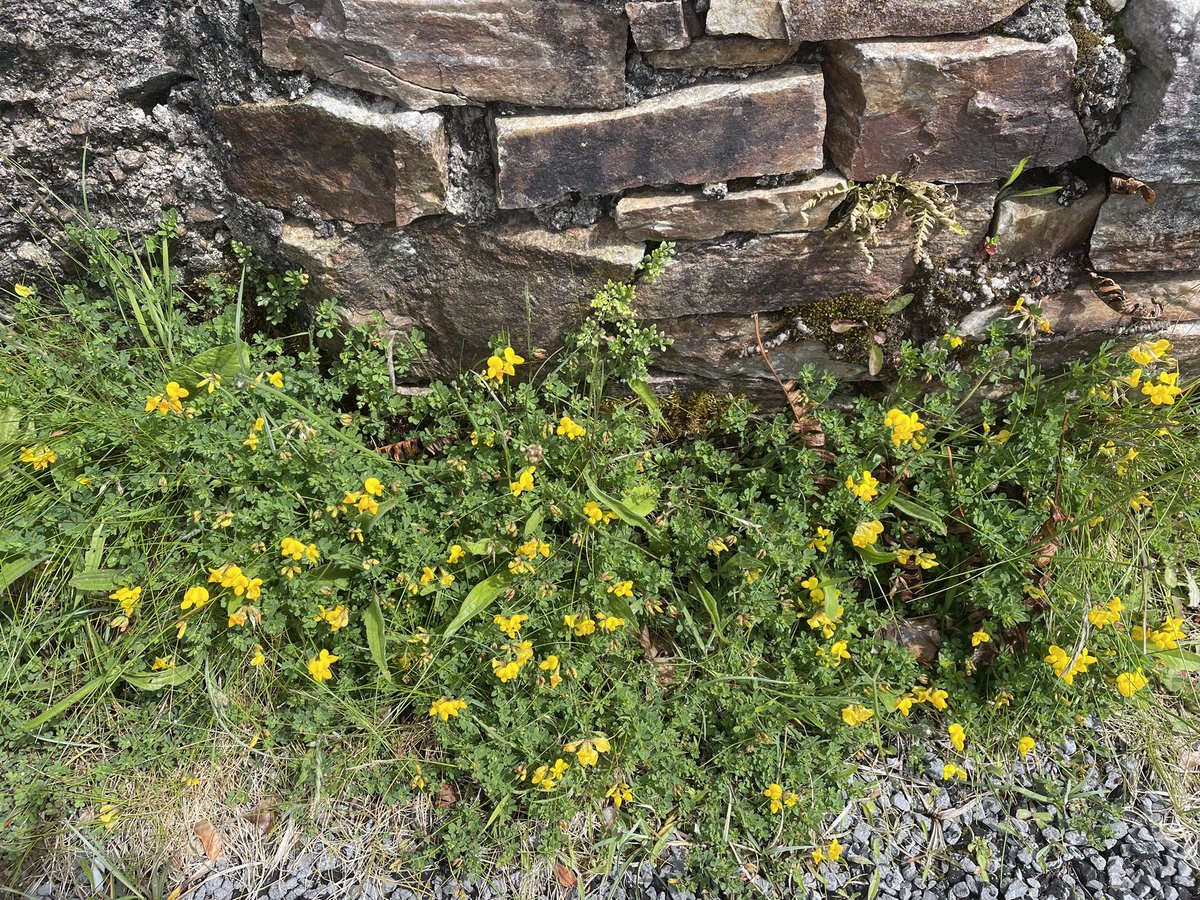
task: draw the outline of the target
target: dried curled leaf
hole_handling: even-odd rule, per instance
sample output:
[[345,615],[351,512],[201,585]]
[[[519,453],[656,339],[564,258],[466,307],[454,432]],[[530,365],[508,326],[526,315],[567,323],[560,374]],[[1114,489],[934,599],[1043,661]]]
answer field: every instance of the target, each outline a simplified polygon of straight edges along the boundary
[[216,861],[222,854],[224,847],[224,843],[219,833],[208,819],[195,823],[193,830],[195,835],[202,845],[205,854],[210,861]]

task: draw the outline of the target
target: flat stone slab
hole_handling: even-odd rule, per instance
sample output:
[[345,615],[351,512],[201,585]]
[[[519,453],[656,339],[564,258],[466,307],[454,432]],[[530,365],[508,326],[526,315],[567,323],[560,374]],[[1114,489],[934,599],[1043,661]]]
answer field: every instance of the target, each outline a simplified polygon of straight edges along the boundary
[[881,37],[917,37],[975,33],[1007,17],[1029,0],[781,0],[787,36],[792,42],[809,41],[844,40]]
[[695,36],[700,34],[702,29],[692,4],[683,0],[640,0],[625,4],[625,11],[628,18],[635,45],[643,52],[661,50],[677,50],[687,47]]
[[614,108],[624,105],[625,58],[628,24],[623,16],[572,0],[284,0],[254,0],[261,19],[264,61],[276,69],[304,70],[333,83],[386,96],[412,109],[497,101],[534,106],[577,108]]
[[615,214],[616,224],[631,238],[646,240],[705,240],[733,232],[770,233],[820,230],[826,226],[830,214],[842,199],[840,195],[805,212],[801,209],[815,194],[833,188],[845,180],[836,173],[823,173],[797,184],[766,188],[732,191],[721,199],[711,199],[699,193],[652,193],[626,196],[618,202]]
[[798,46],[782,40],[764,40],[740,36],[716,37],[704,35],[696,38],[685,49],[656,51],[646,54],[646,59],[653,68],[675,70],[716,68],[721,69],[735,69],[779,64],[792,58],[798,50]]
[[706,33],[713,35],[745,35],[765,39],[787,39],[787,31],[780,0],[711,0],[705,24]]
[[611,112],[526,115],[494,118],[500,205],[505,208],[534,206],[552,201],[572,192],[595,196],[646,185],[699,184],[736,178],[819,169],[823,165],[824,101],[822,76],[817,69],[802,68],[780,75],[765,75],[730,83],[706,84],[682,89],[645,101],[637,106]]
[[1118,133],[1092,155],[1109,169],[1148,181],[1200,182],[1200,0],[1140,0],[1130,4],[1121,17],[1122,28],[1137,50],[1140,69],[1133,74],[1130,103],[1122,113]]
[[1089,191],[1068,206],[1060,205],[1056,194],[1005,200],[1001,205],[997,221],[999,242],[997,256],[1016,260],[1049,258],[1087,245],[1106,193],[1105,185],[1097,181]]
[[299,102],[271,101],[266,103],[216,107],[215,121],[233,149],[234,159],[230,179],[234,189],[266,205],[289,211],[297,196],[324,217],[359,224],[406,224],[419,217],[444,212],[448,178],[448,147],[442,115],[430,112],[383,112],[318,92]]
[[280,242],[281,254],[310,273],[315,295],[340,297],[351,321],[364,321],[377,310],[398,331],[416,327],[425,332],[432,358],[422,362],[418,378],[451,378],[488,357],[488,340],[504,330],[526,358],[534,345],[554,350],[566,330],[576,326],[586,316],[592,296],[609,279],[620,281],[630,279],[643,256],[644,244],[625,238],[609,220],[588,228],[572,228],[559,232],[546,230],[524,213],[490,226],[473,226],[446,217],[419,221],[404,229],[360,229],[349,235],[322,236],[306,224],[285,222]]
[[1091,261],[1098,270],[1111,272],[1134,271],[1175,271],[1200,270],[1200,184],[1173,184],[1162,182],[1153,186],[1157,195],[1155,204],[1149,204],[1139,195],[1110,194],[1101,208],[1091,242]]
[[835,165],[848,177],[860,181],[911,169],[910,155],[918,159],[917,177],[931,181],[979,182],[1006,177],[1018,160],[1029,155],[1031,166],[1054,166],[1079,158],[1087,152],[1085,136],[1074,111],[1072,81],[1077,48],[1068,35],[1046,44],[990,35],[961,39],[944,38],[919,41],[840,41],[829,44],[826,62],[828,121],[827,145]]

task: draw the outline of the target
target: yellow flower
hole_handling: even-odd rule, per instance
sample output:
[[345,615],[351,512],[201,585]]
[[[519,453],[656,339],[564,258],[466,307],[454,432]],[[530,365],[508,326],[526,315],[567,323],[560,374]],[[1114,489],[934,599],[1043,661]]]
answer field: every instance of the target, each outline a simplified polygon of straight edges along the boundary
[[990,636],[985,630],[978,630],[971,635],[971,643],[972,647],[976,647],[991,640]]
[[619,808],[624,803],[631,802],[633,798],[633,793],[631,787],[627,783],[621,782],[617,782],[612,785],[605,794],[606,799],[610,800],[615,808]]
[[832,531],[822,526],[818,526],[813,539],[809,542],[808,547],[817,549],[821,553],[828,553],[828,540],[832,535]]
[[132,587],[127,585],[118,589],[113,593],[109,595],[109,599],[116,600],[126,616],[132,616],[135,609],[139,601],[142,592],[140,587]]
[[836,837],[830,843],[827,850],[827,856],[830,861],[835,862],[840,861],[844,848],[840,843]]
[[465,553],[463,549],[460,545],[456,544],[450,548],[447,564],[454,564],[464,557]]
[[1029,736],[1022,736],[1018,743],[1018,752],[1024,759],[1033,750],[1036,744],[1035,740]]
[[266,659],[262,647],[259,645],[255,647],[254,654],[250,662],[250,666],[255,667],[259,667],[265,665]]
[[511,639],[515,639],[523,624],[529,619],[529,615],[518,614],[510,617],[506,617],[499,615],[495,615],[493,620],[500,630]]
[[719,537],[711,537],[707,543],[707,548],[715,555],[719,557],[720,553],[727,552],[729,548],[723,539]]
[[853,475],[847,477],[845,486],[849,491],[862,500],[869,502],[877,496],[879,483],[869,471],[863,470],[861,481],[856,481]]
[[839,606],[835,616],[831,617],[822,609],[806,620],[809,627],[814,630],[820,630],[826,639],[830,638],[834,634],[842,616],[844,608]]
[[1178,649],[1178,641],[1186,639],[1187,635],[1182,629],[1183,618],[1175,618],[1167,617],[1160,628],[1151,630],[1149,634],[1149,638],[1159,650],[1169,650]]
[[333,678],[332,665],[341,658],[331,654],[326,649],[322,649],[317,657],[311,658],[307,665],[308,671],[312,678],[319,683]]
[[1098,661],[1095,657],[1090,654],[1085,646],[1081,649],[1074,660],[1060,647],[1056,645],[1051,645],[1045,658],[1045,662],[1051,665],[1056,675],[1069,685],[1073,685],[1074,677],[1079,674],[1086,674],[1089,665]]
[[1139,366],[1148,366],[1166,357],[1172,347],[1171,343],[1165,339],[1161,339],[1153,343],[1146,341],[1139,342],[1135,347],[1128,351],[1127,355]]
[[905,413],[898,409],[892,408],[886,415],[884,425],[892,429],[891,439],[893,444],[898,447],[905,443],[909,443],[915,449],[920,449],[927,439],[917,433],[926,427],[920,422],[918,413]]
[[115,806],[109,802],[101,806],[96,820],[105,827],[106,830],[111,830],[117,824],[118,818]]
[[284,386],[284,380],[281,372],[277,371],[269,374],[267,379],[269,384],[276,389],[282,389]]
[[209,591],[203,586],[198,585],[190,587],[185,593],[181,605],[181,610],[186,610],[194,608],[197,610],[201,609],[209,601],[210,597]]
[[625,581],[619,581],[615,583],[607,589],[607,593],[613,594],[616,597],[633,597],[633,583],[631,579]]
[[865,548],[872,545],[877,541],[883,530],[883,526],[881,522],[876,519],[870,522],[858,524],[852,536],[852,544],[856,547],[861,548]]
[[943,768],[943,780],[951,780],[956,779],[962,781],[967,780],[968,774],[966,770],[953,763],[946,763]]
[[1120,615],[1124,608],[1122,601],[1119,597],[1113,597],[1103,609],[1093,609],[1088,612],[1088,619],[1090,624],[1098,629],[1102,629],[1106,626],[1115,625],[1120,619]]
[[341,605],[336,606],[331,609],[327,609],[322,605],[318,605],[319,613],[314,617],[314,621],[325,621],[329,626],[331,632],[335,632],[348,625],[349,619],[349,611],[345,606]]
[[1132,388],[1137,388],[1141,382],[1142,374],[1143,370],[1140,368],[1135,368],[1124,380],[1125,384]]
[[512,347],[506,347],[500,355],[490,356],[487,361],[487,369],[485,377],[498,383],[502,383],[505,376],[515,376],[515,366],[525,362],[523,358],[516,354]]
[[205,372],[200,372],[201,379],[196,385],[197,388],[207,388],[207,392],[210,394],[214,393],[220,386],[222,378],[220,374]]
[[548,655],[543,661],[539,663],[538,668],[544,671],[556,671],[560,665],[558,657],[554,655]]
[[939,711],[945,711],[948,707],[948,693],[944,690],[938,689],[928,693],[923,699]]
[[606,524],[618,517],[615,513],[603,510],[595,501],[589,501],[583,505],[582,511],[589,521],[590,525]]
[[539,786],[545,791],[550,791],[555,787],[569,768],[569,763],[558,757],[552,766],[539,766],[535,771],[531,779],[531,784]]
[[31,465],[35,471],[44,470],[57,461],[57,453],[45,445],[35,447],[22,447],[20,451],[20,461]]
[[1132,511],[1137,512],[1144,508],[1152,507],[1152,503],[1149,499],[1147,494],[1144,490],[1140,490],[1129,499],[1129,504]]
[[763,795],[769,800],[769,809],[772,814],[776,814],[782,811],[783,807],[783,789],[781,785],[777,783],[772,783],[763,791]]
[[851,705],[844,708],[841,713],[842,718],[844,722],[852,727],[856,727],[865,724],[868,720],[874,716],[874,711],[860,705]]
[[942,340],[952,349],[958,349],[964,342],[962,337],[948,333],[947,333],[942,336]]
[[260,442],[258,434],[251,432],[246,439],[242,442],[243,446],[247,446],[251,452],[256,452]]
[[580,766],[585,767],[593,766],[598,762],[599,754],[609,752],[611,748],[610,742],[606,738],[596,737],[591,739],[587,739],[571,742],[562,746],[565,753],[575,753]]
[[829,654],[836,664],[843,660],[848,660],[852,657],[848,649],[848,642],[844,640],[836,641],[830,648]]
[[611,633],[626,624],[624,619],[618,617],[606,615],[602,613],[598,613],[596,617],[598,621],[600,628],[604,631]]
[[419,581],[422,586],[426,586],[434,582],[437,577],[436,571],[432,567],[424,566]]
[[954,747],[959,752],[963,752],[965,745],[965,731],[962,725],[958,723],[952,723],[948,729],[948,734]]
[[175,664],[172,656],[167,656],[165,657],[156,657],[151,667],[152,671],[158,671],[167,670],[175,668]]
[[438,717],[445,722],[451,717],[458,717],[459,713],[467,707],[466,700],[458,699],[441,698],[432,702],[429,711],[429,717]]
[[227,627],[231,628],[245,625],[249,617],[249,611],[247,607],[241,607],[236,611],[228,615],[227,622]]
[[1160,373],[1157,383],[1152,383],[1148,380],[1142,387],[1142,393],[1148,396],[1152,405],[1172,405],[1183,390],[1176,385],[1179,372]]
[[384,487],[379,479],[372,477],[364,480],[364,491],[369,495],[377,498],[382,496],[384,492]]
[[26,299],[32,296],[36,293],[36,289],[20,283],[15,283],[13,290],[18,297],[22,299]]
[[900,712],[903,716],[907,717],[910,715],[911,709],[915,701],[914,697],[910,695],[906,695],[900,697],[896,702],[895,710]]
[[231,526],[234,518],[233,513],[230,511],[226,510],[218,513],[214,521],[214,527],[219,528],[227,528]]
[[521,473],[516,481],[510,482],[510,489],[514,497],[518,497],[524,492],[530,492],[535,489],[534,476],[536,470],[536,466],[530,466]]
[[560,420],[559,424],[556,430],[556,434],[560,436],[565,436],[568,440],[572,441],[586,434],[586,430],[573,421],[569,416],[563,416]]
[[1123,672],[1118,675],[1116,681],[1117,689],[1122,696],[1129,698],[1133,696],[1141,690],[1147,685],[1148,680],[1139,667],[1135,672]]
[[573,631],[576,636],[585,636],[594,633],[595,629],[595,621],[589,617],[580,618],[573,614],[564,615],[563,622],[564,626]]

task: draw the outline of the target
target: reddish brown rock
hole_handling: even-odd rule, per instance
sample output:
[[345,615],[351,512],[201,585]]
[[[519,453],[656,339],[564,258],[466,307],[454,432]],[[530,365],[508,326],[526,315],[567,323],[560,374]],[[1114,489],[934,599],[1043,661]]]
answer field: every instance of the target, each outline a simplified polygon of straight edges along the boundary
[[780,0],[711,0],[705,23],[706,33],[713,35],[745,35],[765,39],[787,39],[787,31]]
[[791,59],[797,52],[798,46],[782,40],[762,40],[740,36],[722,37],[701,36],[694,39],[688,47],[680,50],[667,50],[651,52],[646,55],[647,60],[653,68],[674,70],[715,68],[722,69],[734,69],[775,65]]
[[629,237],[644,240],[705,240],[733,232],[766,233],[819,230],[824,228],[833,209],[840,202],[841,197],[828,200],[807,211],[801,209],[815,194],[833,188],[845,180],[835,173],[823,173],[797,184],[778,187],[733,191],[721,199],[710,199],[698,193],[679,194],[658,192],[626,196],[618,202],[615,214],[617,224]]
[[608,280],[628,280],[643,257],[643,244],[624,238],[611,222],[553,233],[540,227],[531,218],[521,214],[494,226],[471,226],[446,218],[422,220],[404,229],[360,229],[347,236],[323,237],[305,224],[285,224],[279,247],[283,255],[310,273],[315,294],[340,297],[352,321],[361,321],[377,310],[391,326],[403,332],[414,327],[424,330],[432,357],[417,378],[449,377],[486,359],[489,339],[504,331],[522,354],[536,346],[552,349],[560,343],[563,333],[585,317],[592,295]]
[[1200,269],[1200,184],[1171,184],[1163,182],[1153,186],[1157,196],[1155,204],[1149,204],[1139,195],[1111,194],[1103,204],[1091,241],[1091,261],[1100,271],[1180,271]]
[[878,0],[782,0],[782,9],[788,37],[792,42],[809,41],[844,40],[879,37],[917,37],[975,33],[1009,16],[1028,0],[922,0],[918,2],[882,2]]
[[627,22],[622,16],[573,0],[255,0],[261,18],[264,62],[277,68],[308,71],[327,81],[386,96],[416,110],[474,102],[503,101],[533,106],[614,108],[623,105]]
[[230,182],[237,191],[268,205],[288,211],[298,196],[324,217],[358,224],[377,223],[404,225],[418,217],[444,211],[448,176],[447,143],[441,114],[380,112],[319,93],[296,103],[281,101],[216,108],[215,121],[235,152]]
[[641,0],[627,3],[625,7],[635,45],[642,51],[675,50],[687,47],[702,30],[692,4],[683,0]]
[[1002,202],[997,219],[998,256],[1016,260],[1046,258],[1087,246],[1105,195],[1104,185],[1095,182],[1086,193],[1067,206],[1060,205],[1057,194],[1012,199]]
[[1031,166],[1051,166],[1074,160],[1087,152],[1085,136],[1073,109],[1072,76],[1076,53],[1072,38],[1065,36],[1047,45],[998,36],[979,36],[966,39],[839,42],[830,44],[826,63],[828,123],[827,145],[836,166],[849,177],[859,181],[910,169],[914,157],[919,178],[936,181],[986,181],[1007,176],[1017,160],[1029,156]]
[[743,177],[817,169],[823,164],[824,102],[821,74],[807,67],[781,75],[766,75],[730,83],[707,84],[686,88],[648,100],[635,107],[611,112],[547,114],[495,118],[500,206],[508,208],[533,206],[553,201],[571,192],[599,195],[644,185],[677,183],[697,184]]

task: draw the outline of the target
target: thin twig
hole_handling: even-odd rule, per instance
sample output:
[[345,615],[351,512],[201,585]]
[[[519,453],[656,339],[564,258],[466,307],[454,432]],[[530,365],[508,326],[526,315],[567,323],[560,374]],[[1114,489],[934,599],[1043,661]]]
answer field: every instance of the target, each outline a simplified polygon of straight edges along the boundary
[[791,391],[785,385],[769,358],[761,337],[759,322],[759,314],[755,312],[752,316],[757,345],[761,355],[770,372],[783,392],[797,424],[803,423],[804,416],[797,406]]

